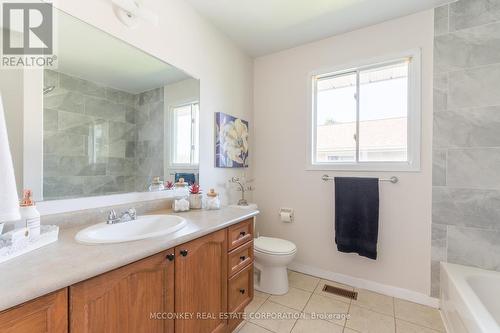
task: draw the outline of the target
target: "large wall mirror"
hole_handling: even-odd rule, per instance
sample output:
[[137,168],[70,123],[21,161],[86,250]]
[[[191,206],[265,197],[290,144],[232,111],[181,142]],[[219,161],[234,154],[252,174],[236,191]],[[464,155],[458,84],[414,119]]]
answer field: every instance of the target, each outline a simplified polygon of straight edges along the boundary
[[[58,64],[56,69],[45,69],[25,71],[13,70],[0,78],[8,129],[16,172],[18,188],[32,187],[38,200],[54,200],[156,190],[156,186],[150,187],[155,178],[164,181],[175,181],[182,177],[188,182],[198,182],[199,144],[199,114],[200,110],[199,81],[182,71],[98,29],[60,11],[54,9],[58,24],[56,31]],[[19,103],[22,103],[23,119],[19,119]],[[20,125],[23,130],[22,138],[16,138]]]

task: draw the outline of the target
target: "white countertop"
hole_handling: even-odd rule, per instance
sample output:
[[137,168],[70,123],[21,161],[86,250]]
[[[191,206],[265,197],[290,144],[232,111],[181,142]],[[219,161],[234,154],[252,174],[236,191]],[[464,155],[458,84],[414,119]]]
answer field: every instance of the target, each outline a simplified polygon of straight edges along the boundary
[[219,210],[210,211],[204,210],[175,214],[171,210],[152,212],[156,214],[160,213],[178,215],[184,217],[187,221],[187,225],[182,229],[172,234],[164,236],[142,240],[121,243],[94,245],[85,245],[77,243],[74,238],[75,233],[89,225],[82,225],[61,229],[59,233],[59,241],[6,262],[0,264],[0,311],[44,295],[136,261],[229,226],[258,214],[257,210],[245,209],[234,207],[226,207]]

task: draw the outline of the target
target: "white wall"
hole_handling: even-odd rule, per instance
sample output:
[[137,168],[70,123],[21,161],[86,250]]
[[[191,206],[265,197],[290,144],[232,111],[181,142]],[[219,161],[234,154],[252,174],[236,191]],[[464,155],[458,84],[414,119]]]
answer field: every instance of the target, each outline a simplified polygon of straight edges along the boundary
[[[43,97],[42,93],[43,81],[43,70],[36,68],[0,69],[0,93],[3,99],[6,122],[18,193],[21,195],[23,189],[30,188],[33,192],[35,200],[39,200],[41,196],[42,180],[42,160],[43,150],[42,137],[43,129],[41,125],[43,121]],[[22,34],[14,33],[11,37],[22,40]]]
[[171,84],[164,87],[165,95],[165,103],[167,108],[198,101],[200,92],[199,81],[195,79],[187,79],[182,81]]
[[[201,122],[200,135],[201,139],[200,174],[202,188],[214,187],[222,190],[227,184],[227,180],[234,175],[241,173],[241,170],[215,169],[214,164],[214,113],[219,111],[232,114],[252,121],[252,89],[253,61],[210,24],[203,19],[184,0],[145,0],[143,4],[159,15],[160,21],[157,27],[145,22],[133,29],[127,28],[119,22],[114,14],[110,0],[61,0],[55,2],[55,6],[72,15],[108,32],[117,37],[187,72],[200,80]],[[235,201],[237,197],[229,199],[229,194],[222,191],[222,199]]]
[[3,69],[0,74],[0,93],[2,98],[6,124],[12,158],[18,193],[22,192],[23,180],[23,124],[24,94],[23,89],[24,77],[24,73],[22,69],[11,69],[7,70]]
[[[354,278],[370,280],[383,286],[374,287],[378,290],[403,288],[414,300],[429,294],[430,286],[431,212],[432,69],[433,39],[433,11],[427,11],[255,59],[254,81],[255,165],[256,190],[254,196],[262,213],[258,218],[257,226],[262,235],[275,236],[291,240],[298,246],[298,252],[294,266],[341,277],[340,273]],[[315,70],[333,67],[410,50],[418,47],[422,48],[422,139],[421,172],[404,173],[400,172],[338,172],[306,171],[307,125],[311,110],[307,89],[308,73]],[[376,262],[356,255],[337,252],[334,242],[333,221],[333,182],[324,183],[320,178],[324,172],[332,176],[361,176],[382,177],[397,176],[401,180],[399,184],[382,183],[380,189],[380,204],[379,255]],[[295,208],[296,220],[291,224],[280,223],[278,215],[280,206]],[[371,288],[377,284],[370,283]]]
[[41,70],[33,69],[4,69],[0,71],[0,93],[2,96],[6,118],[6,122],[14,168],[17,190],[20,196],[23,189],[28,188],[32,189],[35,201],[41,198],[42,176],[42,164],[43,146],[41,142],[43,129],[41,125],[43,121],[42,102],[43,104],[42,94],[43,76]]
[[[24,99],[23,112],[24,116],[23,127],[23,158],[22,162],[23,166],[23,171],[22,175],[23,181],[23,188],[28,188],[32,190],[35,201],[40,201],[43,197],[42,189],[43,179],[43,125],[43,88],[43,69],[26,69],[24,72],[24,78],[23,91]],[[18,188],[19,192],[22,189]]]

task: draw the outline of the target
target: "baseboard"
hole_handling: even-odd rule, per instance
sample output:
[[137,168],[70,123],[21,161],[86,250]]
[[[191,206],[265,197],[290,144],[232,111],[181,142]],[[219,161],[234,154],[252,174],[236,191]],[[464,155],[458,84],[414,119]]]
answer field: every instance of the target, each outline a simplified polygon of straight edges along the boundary
[[439,308],[439,299],[417,292],[406,289],[383,284],[368,280],[354,277],[310,266],[295,262],[293,262],[287,267],[290,269],[302,273],[348,285],[358,288],[361,288],[380,293],[385,295],[402,299],[428,306],[436,308]]

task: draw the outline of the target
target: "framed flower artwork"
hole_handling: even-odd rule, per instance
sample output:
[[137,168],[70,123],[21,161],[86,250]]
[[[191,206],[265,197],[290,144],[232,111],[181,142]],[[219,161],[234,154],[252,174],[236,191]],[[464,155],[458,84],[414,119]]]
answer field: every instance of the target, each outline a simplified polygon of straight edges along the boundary
[[221,168],[237,168],[248,167],[248,142],[249,130],[248,121],[243,120],[227,114],[219,112],[215,113],[215,139],[216,143],[215,152],[215,166]]

